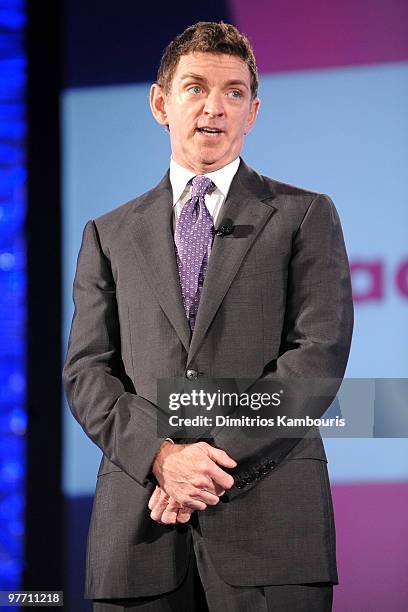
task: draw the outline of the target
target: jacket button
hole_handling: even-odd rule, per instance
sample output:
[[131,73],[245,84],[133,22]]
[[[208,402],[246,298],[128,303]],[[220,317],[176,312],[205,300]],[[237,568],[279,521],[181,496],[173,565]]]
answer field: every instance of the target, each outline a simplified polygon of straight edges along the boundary
[[193,369],[189,369],[188,371],[187,369],[186,375],[187,379],[192,380],[197,379],[198,377],[198,371],[197,371]]

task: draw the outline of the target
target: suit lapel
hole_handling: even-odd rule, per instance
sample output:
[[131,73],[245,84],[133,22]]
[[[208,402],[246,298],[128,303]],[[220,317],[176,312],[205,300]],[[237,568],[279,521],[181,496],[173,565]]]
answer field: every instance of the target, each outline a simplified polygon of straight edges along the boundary
[[204,283],[194,331],[188,356],[188,366],[194,358],[217,311],[247,252],[266,223],[275,210],[271,202],[275,195],[265,186],[262,178],[245,164],[241,158],[240,165],[231,185],[227,198],[221,210],[217,226],[221,225],[224,220],[228,220],[234,227],[234,233],[229,236],[219,237],[215,236]]
[[187,319],[184,312],[174,246],[172,227],[172,191],[168,172],[157,187],[148,192],[143,200],[132,211],[132,217],[128,228],[138,261],[152,289],[164,312],[173,326],[187,352],[189,351],[191,332]]
[[146,194],[132,212],[128,230],[138,262],[164,312],[173,326],[188,354],[188,365],[192,362],[219,307],[247,252],[266,223],[275,210],[272,201],[275,195],[264,183],[262,177],[246,165],[241,158],[240,165],[231,185],[227,198],[222,208],[217,226],[227,219],[234,225],[234,232],[231,236],[215,237],[209,261],[197,316],[194,332],[192,336],[183,306],[172,229],[172,191],[168,172],[157,186]]

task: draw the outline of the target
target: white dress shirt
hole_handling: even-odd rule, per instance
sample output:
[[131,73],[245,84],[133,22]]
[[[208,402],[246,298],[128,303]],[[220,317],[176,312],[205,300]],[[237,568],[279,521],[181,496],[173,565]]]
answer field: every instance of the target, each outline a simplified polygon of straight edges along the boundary
[[[206,173],[205,176],[211,179],[216,187],[211,193],[205,195],[205,203],[209,212],[211,215],[215,226],[221,208],[226,198],[233,178],[239,166],[240,158],[238,157],[222,168],[212,172]],[[172,186],[173,198],[174,224],[176,224],[180,215],[182,207],[191,198],[191,185],[187,182],[197,174],[180,166],[171,156],[170,161],[170,181]]]

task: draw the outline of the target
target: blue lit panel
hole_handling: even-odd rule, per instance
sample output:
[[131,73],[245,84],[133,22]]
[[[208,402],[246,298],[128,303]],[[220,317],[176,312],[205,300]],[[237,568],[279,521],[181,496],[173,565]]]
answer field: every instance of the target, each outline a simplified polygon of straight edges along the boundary
[[26,352],[26,248],[24,230],[26,203],[25,189],[26,177],[25,143],[26,127],[25,114],[26,60],[24,44],[24,31],[26,19],[24,0],[0,1],[0,590],[10,590],[22,587],[22,575],[24,563],[25,457],[26,443],[25,436],[27,420],[26,409],[26,372],[25,368]]

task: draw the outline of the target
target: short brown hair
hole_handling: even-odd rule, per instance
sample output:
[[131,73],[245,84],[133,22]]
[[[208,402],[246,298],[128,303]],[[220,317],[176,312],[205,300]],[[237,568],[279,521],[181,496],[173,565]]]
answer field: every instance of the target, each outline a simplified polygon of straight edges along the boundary
[[248,66],[250,72],[251,88],[251,94],[253,99],[257,96],[259,80],[255,57],[249,41],[235,26],[222,22],[199,22],[189,27],[169,43],[163,53],[157,75],[157,82],[166,93],[170,92],[172,80],[181,56],[194,52],[204,52],[234,55],[242,59]]

